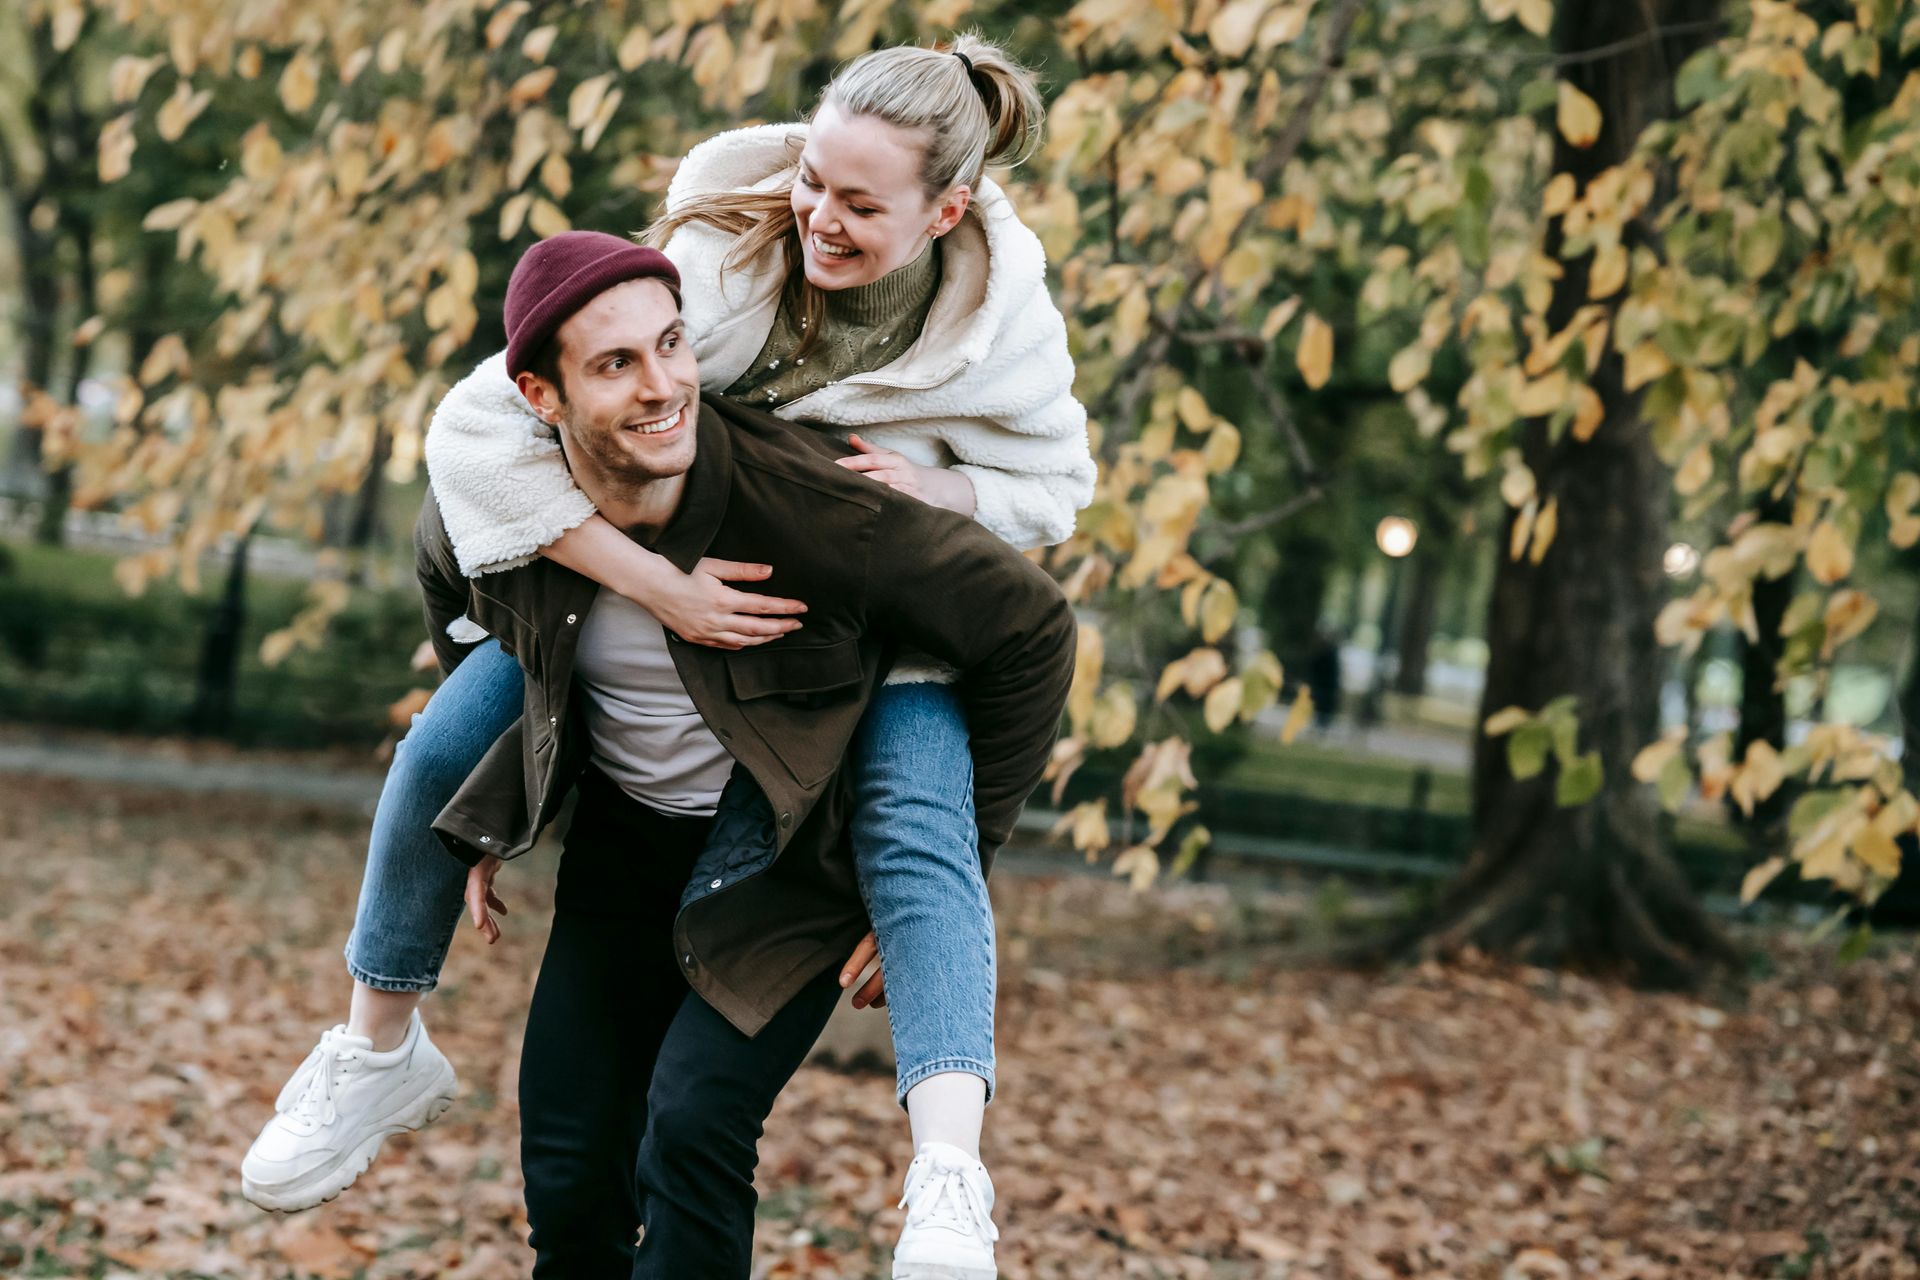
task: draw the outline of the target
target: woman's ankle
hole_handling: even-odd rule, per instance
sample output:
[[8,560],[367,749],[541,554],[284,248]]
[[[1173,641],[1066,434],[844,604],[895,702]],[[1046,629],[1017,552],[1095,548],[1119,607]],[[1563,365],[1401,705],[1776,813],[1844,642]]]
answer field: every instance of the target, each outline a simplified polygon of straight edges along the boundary
[[347,1025],[347,1033],[371,1039],[374,1052],[387,1052],[398,1047],[404,1041],[409,1029],[413,1012],[417,1009],[423,997],[421,992],[395,992],[378,990],[355,980]]
[[909,1090],[905,1099],[916,1152],[928,1142],[940,1142],[958,1148],[978,1160],[987,1094],[986,1080],[970,1072],[946,1071],[926,1077]]

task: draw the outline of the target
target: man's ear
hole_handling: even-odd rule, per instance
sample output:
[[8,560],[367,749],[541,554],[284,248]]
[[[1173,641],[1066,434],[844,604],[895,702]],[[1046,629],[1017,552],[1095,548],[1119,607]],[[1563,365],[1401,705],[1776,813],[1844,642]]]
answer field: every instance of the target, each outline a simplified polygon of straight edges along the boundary
[[561,400],[557,389],[543,377],[531,371],[523,371],[514,378],[516,386],[537,417],[551,426],[557,426],[561,416]]

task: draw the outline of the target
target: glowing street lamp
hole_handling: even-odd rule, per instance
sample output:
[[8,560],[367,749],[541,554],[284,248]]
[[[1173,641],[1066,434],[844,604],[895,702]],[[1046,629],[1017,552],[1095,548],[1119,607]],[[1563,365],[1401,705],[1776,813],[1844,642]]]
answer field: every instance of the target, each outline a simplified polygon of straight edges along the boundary
[[1413,551],[1418,539],[1418,529],[1413,521],[1403,516],[1391,515],[1382,519],[1376,527],[1376,544],[1382,553],[1395,560],[1402,560]]

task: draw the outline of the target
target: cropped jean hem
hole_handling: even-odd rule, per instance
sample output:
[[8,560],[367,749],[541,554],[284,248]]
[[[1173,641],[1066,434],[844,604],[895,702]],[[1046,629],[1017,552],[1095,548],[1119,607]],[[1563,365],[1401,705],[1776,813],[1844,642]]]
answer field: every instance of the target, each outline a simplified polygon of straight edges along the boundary
[[437,985],[437,978],[417,979],[392,978],[376,975],[356,964],[350,947],[343,952],[349,974],[356,982],[375,990],[394,993],[424,994],[433,990]]
[[896,1101],[905,1108],[907,1092],[924,1080],[934,1075],[952,1072],[972,1074],[982,1079],[986,1087],[986,1101],[992,1102],[996,1085],[994,1065],[973,1058],[953,1057],[931,1061],[899,1071]]

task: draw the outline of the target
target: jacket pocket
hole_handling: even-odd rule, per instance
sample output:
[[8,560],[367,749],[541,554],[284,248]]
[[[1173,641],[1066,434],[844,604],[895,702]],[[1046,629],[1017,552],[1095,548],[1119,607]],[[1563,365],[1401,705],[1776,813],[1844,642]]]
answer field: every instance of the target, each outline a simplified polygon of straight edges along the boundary
[[740,715],[767,744],[802,787],[812,789],[830,775],[842,761],[865,701],[859,696],[866,677],[856,637],[824,644],[789,648],[774,646],[730,652],[725,655],[730,688]]
[[743,703],[764,698],[776,698],[806,704],[833,700],[861,684],[863,674],[857,639],[849,638],[821,645],[785,647],[770,646],[727,652],[726,657],[730,686],[735,698]]

